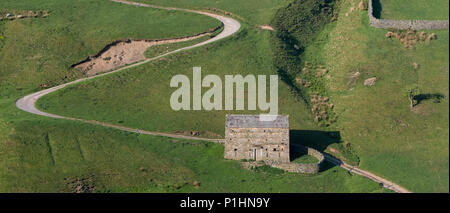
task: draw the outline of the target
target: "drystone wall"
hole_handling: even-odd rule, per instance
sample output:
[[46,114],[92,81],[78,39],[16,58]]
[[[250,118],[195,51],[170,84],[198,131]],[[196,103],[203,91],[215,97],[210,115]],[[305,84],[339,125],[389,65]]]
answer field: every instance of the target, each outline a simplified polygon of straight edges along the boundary
[[35,11],[21,12],[18,14],[16,14],[8,13],[4,15],[0,15],[0,21],[3,20],[11,20],[27,18],[44,18],[48,16],[49,16],[49,11],[45,10],[46,11]]
[[449,21],[447,20],[397,20],[379,19],[373,16],[373,7],[372,0],[369,0],[368,11],[369,18],[370,24],[371,26],[376,28],[393,29],[402,29],[400,30],[409,29],[421,30],[442,29],[448,29],[449,27]]
[[292,163],[281,163],[273,161],[265,161],[266,164],[270,166],[284,170],[289,172],[300,173],[317,174],[320,170],[319,165],[317,164],[312,164]]
[[322,163],[323,163],[325,159],[324,155],[320,152],[314,149],[307,147],[301,145],[293,144],[293,146],[309,155],[310,155],[318,159],[320,161],[317,163],[308,164],[300,163],[284,163],[277,161],[264,161],[266,164],[271,166],[277,168],[290,172],[301,173],[316,174],[320,171]]

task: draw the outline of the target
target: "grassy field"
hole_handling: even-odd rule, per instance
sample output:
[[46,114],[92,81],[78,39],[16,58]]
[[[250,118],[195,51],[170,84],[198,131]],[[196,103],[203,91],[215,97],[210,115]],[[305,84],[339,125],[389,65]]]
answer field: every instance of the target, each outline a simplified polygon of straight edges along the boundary
[[[448,30],[426,32],[436,34],[438,39],[427,43],[420,43],[413,49],[405,49],[398,40],[385,38],[386,30],[371,28],[368,24],[367,12],[356,10],[345,16],[351,6],[359,1],[342,1],[338,21],[326,25],[313,41],[305,46],[295,63],[299,71],[305,62],[326,66],[329,75],[316,82],[319,86],[305,89],[306,93],[315,92],[326,94],[335,106],[336,122],[327,127],[316,127],[308,105],[292,91],[292,86],[281,82],[279,90],[281,114],[290,114],[291,129],[296,130],[305,130],[311,133],[315,130],[334,131],[339,132],[340,140],[330,140],[319,134],[304,143],[356,162],[363,168],[389,179],[413,191],[422,192],[449,192],[448,143],[449,136],[448,111]],[[138,68],[68,88],[43,98],[38,103],[40,108],[59,114],[98,120],[145,129],[172,132],[196,130],[207,136],[224,136],[224,115],[231,112],[203,111],[174,112],[170,109],[168,97],[174,89],[168,86],[171,76],[178,74],[191,75],[193,66],[201,66],[204,74],[267,74],[277,73],[270,51],[272,49],[270,40],[275,33],[252,28],[258,22],[254,21],[244,25],[240,33],[227,40],[188,52],[178,54]],[[420,96],[425,98],[411,111],[406,95],[407,89],[418,86]],[[374,87],[364,87],[362,81],[375,75],[378,79]],[[301,34],[292,29],[293,38],[299,41]],[[266,20],[259,18],[248,16],[247,20]],[[413,63],[420,64],[420,69],[414,69]],[[358,78],[350,77],[357,72],[361,73]],[[345,152],[350,152],[351,159],[346,157]],[[219,8],[232,11],[233,7]],[[438,96],[444,98],[437,101]]]
[[[201,66],[203,74],[216,74],[222,77],[227,74],[275,74],[274,69],[271,64],[271,57],[268,46],[269,32],[251,30],[246,30],[228,40],[194,50],[178,54],[120,73],[74,86],[49,95],[38,101],[38,106],[44,110],[75,117],[94,119],[142,129],[170,132],[189,131],[201,131],[214,137],[222,137],[224,133],[225,114],[232,112],[228,111],[173,111],[170,106],[169,98],[175,89],[170,87],[169,83],[172,76],[179,74],[184,74],[192,77],[192,66]],[[315,128],[308,112],[304,105],[292,96],[288,87],[284,84],[279,87],[281,113],[290,114],[291,127],[295,129],[304,128],[308,129]],[[203,122],[204,118],[208,118],[208,122]],[[253,111],[248,113],[258,113]],[[206,61],[205,56],[209,57]]]
[[445,0],[380,0],[374,0],[374,10],[375,15],[384,19],[411,20],[409,19],[434,20],[449,20],[449,1]]
[[81,77],[81,73],[69,68],[71,65],[83,60],[88,56],[94,55],[112,41],[129,38],[135,38],[154,39],[176,37],[196,34],[216,27],[220,24],[217,20],[200,15],[188,13],[134,7],[123,5],[105,0],[98,1],[90,0],[83,0],[74,2],[69,0],[59,1],[15,1],[5,0],[0,3],[0,8],[24,10],[50,10],[50,16],[42,19],[26,19],[0,22],[0,29],[4,37],[0,57],[0,81],[1,88],[0,95],[12,94],[20,90],[31,89],[35,90],[44,87],[48,87]]
[[291,161],[297,163],[302,163],[309,164],[318,163],[319,161],[318,159],[310,155],[301,155],[301,156]]
[[282,172],[272,169],[254,171],[242,169],[238,161],[223,160],[223,146],[212,143],[172,139],[161,137],[139,135],[81,123],[38,117],[15,109],[12,100],[2,99],[0,103],[2,120],[0,124],[2,132],[10,128],[9,135],[1,134],[0,165],[0,192],[74,192],[72,181],[78,179],[85,179],[84,185],[89,186],[96,192],[386,192],[379,185],[359,176],[351,176],[343,169],[331,167],[319,175],[304,175]]
[[[0,192],[73,192],[76,181],[96,192],[387,192],[377,184],[361,177],[349,175],[345,170],[331,166],[317,176],[284,173],[270,168],[253,171],[242,169],[238,162],[223,159],[223,145],[134,134],[77,122],[51,119],[34,115],[18,110],[15,106],[15,101],[24,95],[42,88],[58,84],[81,77],[70,65],[96,52],[111,41],[124,38],[162,38],[193,34],[217,26],[217,21],[194,15],[120,5],[106,1],[71,1],[49,1],[1,1],[0,8],[21,9],[48,9],[52,12],[49,18],[0,22],[0,30],[6,37],[0,41],[1,74],[0,125]],[[247,73],[256,72],[271,73],[275,72],[271,64],[268,38],[271,32],[257,30],[247,24],[241,33],[225,41],[163,59],[154,64],[150,64],[105,78],[97,80],[63,90],[62,94],[96,85],[102,88],[107,85],[108,90],[93,94],[87,99],[79,96],[83,101],[66,106],[74,110],[84,109],[91,100],[105,106],[110,103],[111,95],[122,87],[123,91],[116,94],[123,100],[104,109],[114,122],[132,126],[133,122],[140,125],[136,118],[140,116],[150,123],[141,123],[147,127],[157,127],[168,131],[179,129],[201,128],[223,134],[223,113],[199,114],[168,114],[163,117],[166,109],[161,105],[166,101],[168,79],[172,73],[190,73],[193,64],[202,66],[206,72]],[[282,86],[283,101],[293,107],[284,107],[293,114],[298,110],[305,118],[294,122],[296,127],[315,128],[305,108],[289,95],[288,87]],[[270,13],[265,6],[280,7],[287,1],[266,1],[258,10],[265,11],[260,14],[247,13],[249,20],[270,20]],[[189,118],[199,116],[216,116],[209,125]],[[131,111],[119,111],[128,100],[136,105],[128,105]],[[146,52],[151,55],[164,50],[159,47]],[[247,9],[258,11],[253,1]],[[205,55],[212,59],[205,63]],[[235,2],[226,2],[236,8]],[[180,124],[179,119],[190,121]],[[319,131],[314,133],[326,137]],[[136,110],[144,114],[134,114]],[[242,47],[254,48],[246,50]]]
[[[270,43],[270,39],[273,33],[265,30],[256,29],[244,23],[241,31],[225,42],[221,42],[197,49],[160,59],[154,63],[147,64],[122,73],[118,73],[110,76],[70,87],[59,92],[51,94],[38,101],[38,107],[44,110],[75,117],[100,120],[127,126],[151,130],[171,132],[190,131],[202,131],[210,136],[219,137],[224,135],[225,114],[232,113],[228,111],[172,111],[168,98],[175,89],[168,87],[171,77],[178,74],[192,75],[192,67],[201,66],[204,74],[216,74],[220,76],[240,74],[244,76],[248,74],[277,74],[277,70],[273,64]],[[302,99],[295,94],[289,85],[281,82],[279,90],[280,114],[290,114],[290,121],[292,129],[300,129],[315,130],[319,129],[312,121],[312,117]],[[209,123],[201,121],[208,116]],[[260,112],[254,111],[249,113],[255,114]],[[124,100],[128,100],[124,105]],[[184,122],[179,122],[180,118]],[[220,8],[226,10],[229,8]],[[169,125],[160,125],[164,123]],[[147,51],[151,52],[152,48]]]
[[[224,130],[225,114],[230,113],[226,111],[182,111],[176,112],[171,109],[168,98],[175,89],[168,87],[171,77],[178,74],[192,75],[192,67],[201,66],[204,74],[216,74],[220,76],[238,74],[244,75],[249,74],[272,74],[276,73],[271,61],[270,47],[269,40],[271,32],[253,28],[245,23],[241,32],[226,41],[164,58],[152,63],[141,66],[128,71],[68,88],[60,92],[52,94],[39,101],[37,105],[43,109],[71,116],[95,119],[143,129],[172,132],[187,131],[201,131],[209,136],[216,137],[223,136]],[[285,104],[280,104],[282,113],[291,114],[297,114],[300,119],[291,119],[291,124],[293,128],[307,127],[307,129],[315,128],[305,107],[299,100],[290,95],[291,91],[287,85],[281,85],[280,92],[280,102]],[[206,117],[210,117],[208,122],[200,121]],[[124,100],[130,100],[125,104],[119,104]],[[68,106],[75,106],[69,110],[67,110]],[[185,5],[168,5],[181,7]],[[118,85],[111,89],[110,85]],[[234,5],[231,1],[228,5]],[[153,51],[150,47],[148,52]],[[55,100],[63,105],[57,104]],[[109,108],[103,111],[102,108]],[[184,122],[179,122],[180,118]]]
[[[430,42],[420,42],[412,49],[405,49],[398,40],[385,38],[387,30],[370,28],[368,24],[367,13],[358,11],[350,13],[348,17],[341,15],[349,11],[352,1],[344,1],[340,14],[340,18],[336,25],[329,28],[305,54],[304,58],[315,58],[323,61],[330,70],[331,79],[326,83],[338,117],[336,126],[340,131],[343,142],[351,142],[359,157],[361,167],[387,178],[413,191],[428,192],[449,192],[449,104],[448,100],[449,92],[449,30],[433,30],[426,33],[435,33],[438,39]],[[419,96],[425,98],[412,111],[406,94],[409,88],[417,87]],[[370,77],[377,77],[377,83],[371,87],[363,86],[363,81]],[[357,72],[361,73],[358,78],[351,77]],[[419,64],[418,70],[414,68],[413,63]]]
[[169,6],[184,8],[188,8],[205,10],[218,9],[222,11],[230,12],[240,21],[253,26],[269,24],[277,10],[286,6],[293,1],[291,0],[249,0],[245,1],[239,0],[217,0],[213,1],[209,0],[191,0],[187,1],[183,0],[138,0],[136,1],[141,2],[158,5]]

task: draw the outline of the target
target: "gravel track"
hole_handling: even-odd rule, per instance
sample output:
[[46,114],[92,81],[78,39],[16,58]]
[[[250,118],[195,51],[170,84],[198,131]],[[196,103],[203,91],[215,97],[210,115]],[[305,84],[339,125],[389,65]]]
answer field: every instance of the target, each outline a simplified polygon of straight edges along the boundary
[[[120,130],[142,134],[162,136],[174,138],[185,139],[201,140],[219,143],[223,143],[224,139],[213,139],[159,132],[142,130],[91,120],[67,117],[49,113],[38,110],[35,106],[36,101],[43,96],[61,89],[67,86],[72,85],[95,78],[97,78],[144,64],[168,55],[202,46],[230,36],[237,32],[240,28],[240,23],[232,18],[220,15],[202,11],[177,8],[155,6],[142,3],[138,3],[121,0],[111,0],[111,1],[124,4],[143,7],[156,8],[170,10],[176,10],[195,13],[205,15],[216,19],[222,22],[224,26],[223,31],[211,39],[198,43],[194,45],[178,49],[171,52],[130,65],[121,68],[113,71],[89,77],[83,78],[67,83],[33,93],[22,98],[16,102],[16,106],[20,109],[24,111],[43,116],[60,119],[73,120],[118,129]],[[345,169],[350,172],[370,179],[383,185],[384,187],[399,193],[409,193],[410,191],[392,182],[367,171],[351,166],[332,156],[325,154],[325,159],[330,162]]]

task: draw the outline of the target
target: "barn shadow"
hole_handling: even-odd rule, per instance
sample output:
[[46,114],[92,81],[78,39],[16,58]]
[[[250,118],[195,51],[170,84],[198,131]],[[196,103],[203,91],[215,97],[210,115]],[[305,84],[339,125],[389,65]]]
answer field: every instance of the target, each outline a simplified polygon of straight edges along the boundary
[[[329,145],[337,143],[341,143],[341,137],[339,131],[331,131],[309,130],[290,130],[290,157],[292,161],[306,155],[305,151],[294,145],[301,145],[313,148],[321,152],[323,152]],[[325,171],[335,166],[328,162],[324,162],[324,163],[320,168],[321,171]]]
[[382,10],[382,8],[380,0],[372,0],[373,16],[376,18],[380,19]]

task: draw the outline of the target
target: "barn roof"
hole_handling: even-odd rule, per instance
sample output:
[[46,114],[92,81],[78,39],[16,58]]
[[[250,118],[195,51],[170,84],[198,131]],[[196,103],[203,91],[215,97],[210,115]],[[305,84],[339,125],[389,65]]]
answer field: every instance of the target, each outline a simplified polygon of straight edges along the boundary
[[229,128],[289,128],[289,119],[288,115],[226,115],[226,127]]

